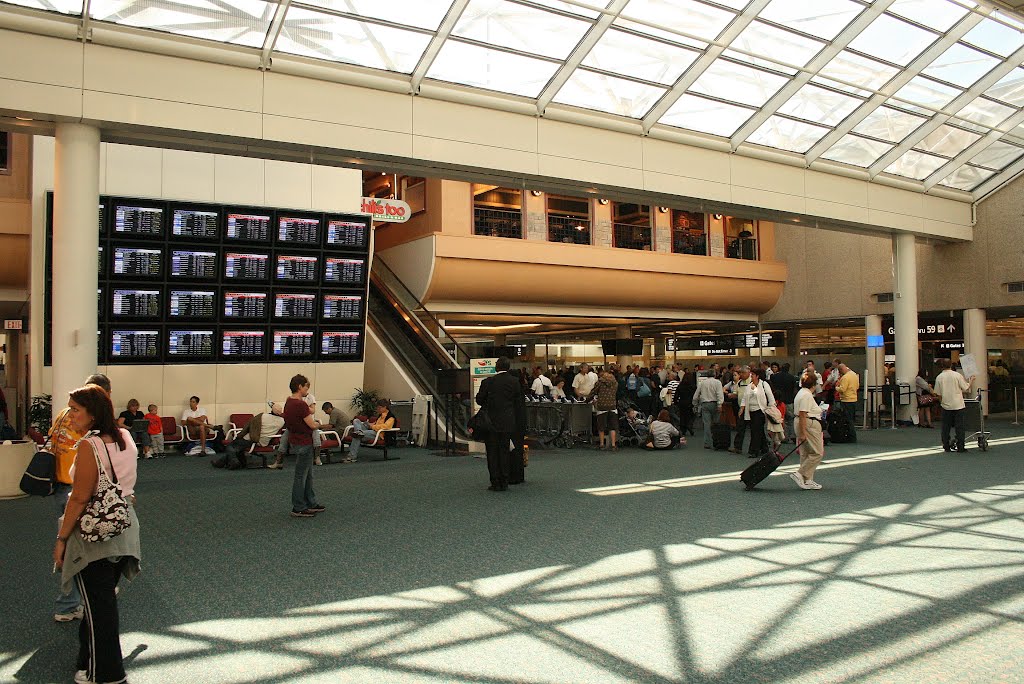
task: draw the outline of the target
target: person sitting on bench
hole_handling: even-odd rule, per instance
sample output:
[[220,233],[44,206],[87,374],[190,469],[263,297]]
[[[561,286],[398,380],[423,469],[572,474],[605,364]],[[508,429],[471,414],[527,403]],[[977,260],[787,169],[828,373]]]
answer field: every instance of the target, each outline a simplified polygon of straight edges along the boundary
[[227,469],[247,468],[247,453],[255,441],[261,446],[268,446],[272,438],[279,434],[284,425],[284,419],[270,412],[257,414],[246,423],[238,434],[227,445],[227,456],[225,460]]
[[363,442],[372,443],[379,431],[393,428],[395,424],[395,418],[390,411],[390,402],[386,399],[379,399],[376,405],[377,414],[376,419],[373,423],[363,421],[357,418],[353,422],[354,428],[351,433],[350,456],[342,461],[351,464],[357,461],[359,449]]
[[213,449],[206,446],[207,440],[210,436],[212,431],[207,414],[206,409],[199,407],[200,398],[192,395],[189,402],[190,408],[182,413],[182,421],[186,426],[189,439],[193,441],[198,439],[199,443],[186,454],[200,456],[214,453]]

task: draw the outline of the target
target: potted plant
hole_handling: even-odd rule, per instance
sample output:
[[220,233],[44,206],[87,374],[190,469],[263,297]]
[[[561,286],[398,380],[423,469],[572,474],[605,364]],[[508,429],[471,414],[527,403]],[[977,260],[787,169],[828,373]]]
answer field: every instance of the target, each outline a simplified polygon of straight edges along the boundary
[[354,393],[351,398],[350,406],[360,414],[365,417],[371,417],[375,415],[377,401],[382,397],[378,390],[359,388],[355,388]]
[[52,397],[49,393],[33,396],[30,405],[28,419],[29,425],[37,430],[44,435],[48,434],[51,426],[52,412]]

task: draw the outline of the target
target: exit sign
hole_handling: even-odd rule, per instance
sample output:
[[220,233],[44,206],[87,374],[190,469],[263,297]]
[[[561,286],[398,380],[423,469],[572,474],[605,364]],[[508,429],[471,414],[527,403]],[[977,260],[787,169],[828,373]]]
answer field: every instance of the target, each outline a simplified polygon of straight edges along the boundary
[[4,330],[23,330],[23,323],[22,319],[5,319],[4,326]]

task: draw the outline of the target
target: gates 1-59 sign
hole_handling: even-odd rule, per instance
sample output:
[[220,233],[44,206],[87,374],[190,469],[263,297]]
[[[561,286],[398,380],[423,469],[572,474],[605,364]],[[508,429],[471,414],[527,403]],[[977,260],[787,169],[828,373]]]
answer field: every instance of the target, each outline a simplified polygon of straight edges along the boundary
[[[962,314],[951,316],[934,317],[936,316],[918,317],[918,338],[922,341],[964,340]],[[893,342],[895,333],[894,319],[890,316],[883,318],[883,332],[886,342]]]

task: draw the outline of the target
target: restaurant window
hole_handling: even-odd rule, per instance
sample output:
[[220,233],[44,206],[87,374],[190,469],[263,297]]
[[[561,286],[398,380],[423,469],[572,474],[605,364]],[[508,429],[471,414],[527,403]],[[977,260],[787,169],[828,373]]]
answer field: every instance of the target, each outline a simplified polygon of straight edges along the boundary
[[650,206],[638,204],[613,202],[613,245],[617,248],[651,251],[652,247],[652,236]]
[[757,241],[757,226],[754,220],[732,217],[726,217],[725,221],[726,255],[729,258],[752,260],[758,260]]
[[547,195],[547,213],[549,241],[573,244],[591,244],[591,225],[589,200],[585,199],[555,196]]
[[522,224],[522,190],[513,189],[484,184],[473,184],[474,212],[474,235],[520,239],[523,235]]
[[672,253],[696,255],[707,255],[707,229],[705,215],[702,213],[679,210],[672,210]]
[[0,174],[11,174],[12,155],[11,146],[12,148],[11,134],[0,130]]
[[417,177],[404,176],[399,179],[400,194],[400,198],[408,204],[410,208],[410,214],[414,215],[426,210],[426,185],[425,178]]

